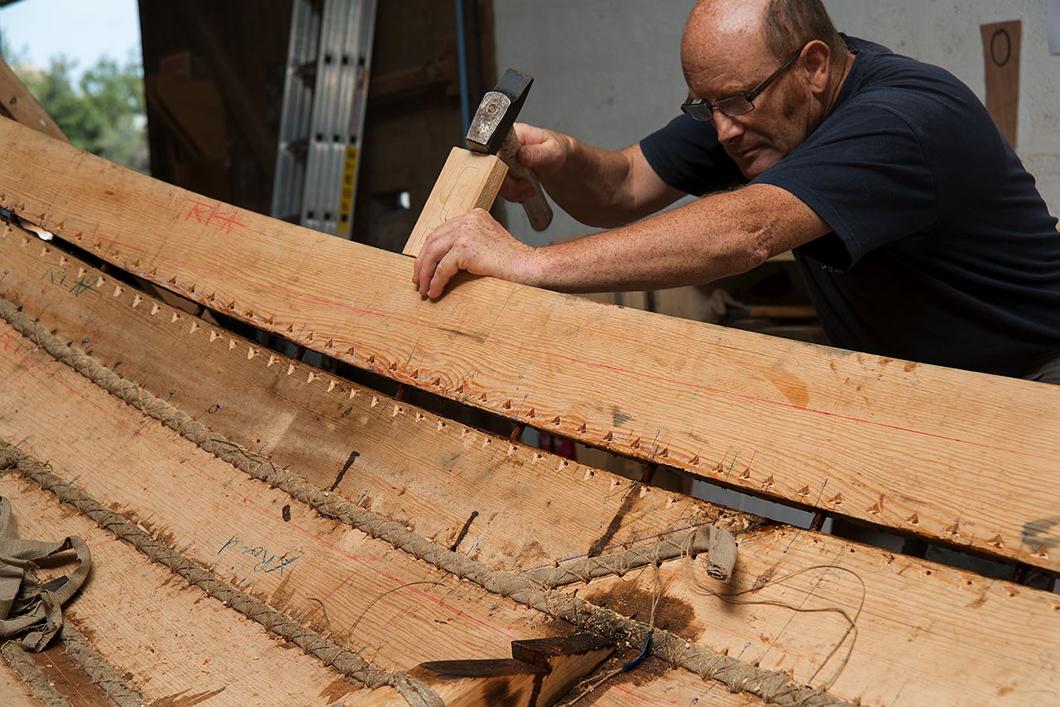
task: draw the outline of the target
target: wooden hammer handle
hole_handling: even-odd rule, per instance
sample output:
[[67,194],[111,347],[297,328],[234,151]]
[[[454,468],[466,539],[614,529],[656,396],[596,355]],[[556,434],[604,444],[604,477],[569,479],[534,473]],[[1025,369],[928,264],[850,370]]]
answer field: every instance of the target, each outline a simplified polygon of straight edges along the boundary
[[534,187],[534,194],[522,203],[532,228],[537,231],[544,231],[549,225],[553,217],[553,212],[545,197],[537,175],[531,170],[518,161],[517,155],[520,145],[513,129],[508,134],[497,155],[508,165],[509,171],[514,177],[530,181]]

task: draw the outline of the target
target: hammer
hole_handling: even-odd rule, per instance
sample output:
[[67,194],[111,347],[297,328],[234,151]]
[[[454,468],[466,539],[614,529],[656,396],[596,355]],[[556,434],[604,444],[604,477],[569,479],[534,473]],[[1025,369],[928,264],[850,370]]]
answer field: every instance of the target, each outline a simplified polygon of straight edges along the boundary
[[534,194],[522,204],[531,225],[536,231],[544,231],[549,225],[553,216],[552,210],[545,198],[536,174],[519,162],[516,156],[520,145],[512,127],[533,82],[533,78],[508,68],[495,88],[485,94],[472,121],[466,137],[468,148],[473,151],[497,155],[507,164],[510,173],[517,178],[530,181],[534,187]]

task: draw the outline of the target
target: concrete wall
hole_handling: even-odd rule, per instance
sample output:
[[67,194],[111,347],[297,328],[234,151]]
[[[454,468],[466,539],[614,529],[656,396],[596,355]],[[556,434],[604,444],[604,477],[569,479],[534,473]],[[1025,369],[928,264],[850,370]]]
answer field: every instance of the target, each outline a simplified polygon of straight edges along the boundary
[[[569,133],[605,148],[622,148],[674,117],[686,93],[679,62],[679,41],[685,18],[693,3],[689,0],[495,0],[498,68],[514,67],[532,74],[537,80],[522,115],[524,120]],[[1060,56],[1049,55],[1045,34],[1046,0],[825,0],[840,31],[886,44],[896,51],[948,68],[983,98],[983,60],[979,24],[1016,18],[1023,21],[1019,151],[1054,213],[1060,212]],[[589,231],[560,213],[553,226],[542,235],[531,232],[520,210],[509,210],[512,231],[527,242],[539,244]]]

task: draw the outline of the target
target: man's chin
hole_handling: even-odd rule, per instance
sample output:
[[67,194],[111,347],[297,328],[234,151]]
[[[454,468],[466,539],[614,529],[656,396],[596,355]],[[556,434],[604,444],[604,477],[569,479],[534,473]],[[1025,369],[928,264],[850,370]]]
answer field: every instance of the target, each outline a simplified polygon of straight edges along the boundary
[[780,161],[775,156],[769,153],[759,152],[755,152],[735,160],[738,168],[746,179],[752,180],[759,176]]

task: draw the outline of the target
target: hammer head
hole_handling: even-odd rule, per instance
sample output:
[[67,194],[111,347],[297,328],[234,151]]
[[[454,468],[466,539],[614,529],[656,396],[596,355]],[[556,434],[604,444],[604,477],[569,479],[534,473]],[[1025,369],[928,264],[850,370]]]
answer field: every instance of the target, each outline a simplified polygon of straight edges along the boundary
[[492,154],[497,154],[522,107],[533,81],[533,77],[508,69],[494,89],[485,94],[472,121],[466,137],[468,148],[474,151]]

